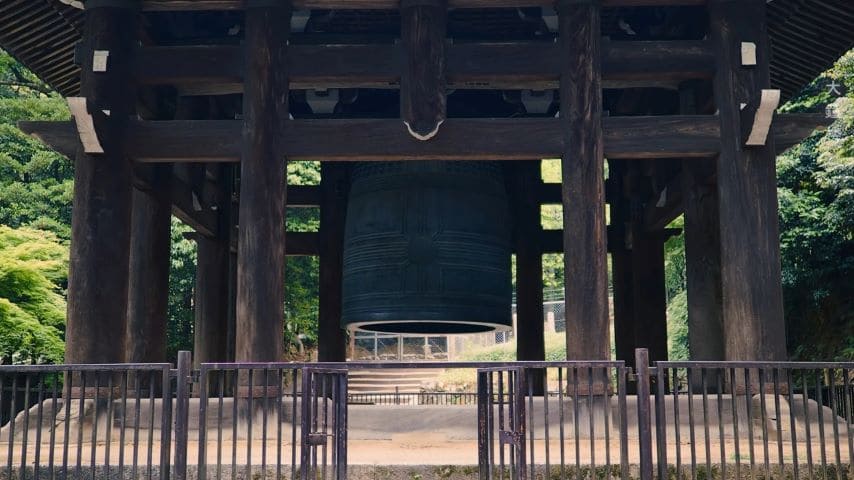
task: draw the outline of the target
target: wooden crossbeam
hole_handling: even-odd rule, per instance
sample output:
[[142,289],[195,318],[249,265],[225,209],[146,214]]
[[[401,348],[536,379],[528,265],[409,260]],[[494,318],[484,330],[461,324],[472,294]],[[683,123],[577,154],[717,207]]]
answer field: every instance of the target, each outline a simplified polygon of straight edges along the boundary
[[[402,122],[394,119],[292,120],[283,135],[286,153],[291,160],[373,161],[442,159],[451,160],[524,160],[534,158],[556,158],[562,153],[563,145],[559,122],[551,118],[508,119],[448,119],[439,135],[425,143],[411,138]],[[716,116],[607,117],[603,121],[605,153],[606,158],[622,159],[711,157],[718,153],[719,145],[719,123]],[[126,149],[135,160],[143,162],[237,162],[240,157],[241,122],[237,120],[183,120],[179,121],[133,121],[130,125]],[[794,145],[828,122],[822,114],[786,114],[776,116],[772,129],[777,144],[784,147]],[[20,122],[19,127],[62,153],[75,151],[79,141],[72,122]]]
[[[245,4],[245,0],[143,0],[142,7],[144,11],[169,11],[242,10]],[[400,0],[297,0],[293,2],[295,9],[398,9],[400,5]],[[448,0],[448,8],[508,8],[531,7],[553,7],[553,0]],[[602,0],[603,7],[642,6],[679,6],[702,5],[706,4],[706,0]]]
[[[558,46],[552,43],[538,42],[491,44],[459,44],[446,46],[446,82],[450,88],[521,88],[542,89],[557,88],[560,70]],[[404,57],[401,45],[294,45],[289,48],[290,84],[292,89],[352,88],[358,87],[399,88]],[[143,85],[175,85],[190,92],[210,94],[241,92],[243,87],[243,48],[236,46],[179,46],[175,47],[145,47],[140,50],[136,66],[137,77]],[[602,71],[605,84],[643,84],[712,77],[714,64],[710,45],[705,41],[605,41],[602,47]]]
[[319,185],[289,185],[287,188],[287,207],[304,208],[319,207],[321,200],[321,191]]

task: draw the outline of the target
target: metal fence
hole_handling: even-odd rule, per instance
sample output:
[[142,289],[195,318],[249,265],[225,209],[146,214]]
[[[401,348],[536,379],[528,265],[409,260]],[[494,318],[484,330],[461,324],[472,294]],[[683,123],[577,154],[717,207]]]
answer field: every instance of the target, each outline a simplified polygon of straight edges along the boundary
[[0,424],[0,456],[5,466],[5,478],[83,478],[98,470],[102,475],[154,479],[168,479],[172,462],[171,440],[172,414],[170,364],[121,365],[0,366],[0,410],[5,412],[4,423]]
[[[360,449],[360,429],[393,427],[403,431],[420,416],[430,419],[425,428],[442,429],[441,415],[450,415],[452,428],[471,431],[471,440],[460,440],[452,447],[464,450],[467,464],[477,464],[480,478],[548,479],[665,478],[689,479],[852,478],[851,461],[854,456],[854,363],[732,362],[649,362],[641,349],[633,372],[621,362],[376,363],[304,364],[286,363],[205,364],[193,371],[188,353],[181,353],[177,370],[166,364],[127,365],[0,366],[0,479],[185,479],[346,478],[353,448]],[[426,392],[411,394],[347,394],[348,372],[381,368],[471,369],[477,391],[460,393]]]

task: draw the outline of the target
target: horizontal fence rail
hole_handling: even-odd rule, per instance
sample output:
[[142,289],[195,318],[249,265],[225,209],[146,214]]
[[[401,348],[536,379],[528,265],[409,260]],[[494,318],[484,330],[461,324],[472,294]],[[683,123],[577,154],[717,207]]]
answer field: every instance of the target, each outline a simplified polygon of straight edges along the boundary
[[[348,465],[436,463],[472,466],[459,478],[584,479],[634,478],[649,479],[854,479],[854,363],[753,362],[648,362],[640,349],[635,371],[621,362],[488,362],[214,363],[192,370],[189,355],[182,352],[176,369],[167,364],[0,366],[0,480],[79,479],[179,480],[198,479],[233,480],[347,478]],[[393,377],[394,371],[435,370],[457,382],[447,391],[444,377],[404,391],[389,379],[385,391],[348,391],[348,377],[376,370]]]

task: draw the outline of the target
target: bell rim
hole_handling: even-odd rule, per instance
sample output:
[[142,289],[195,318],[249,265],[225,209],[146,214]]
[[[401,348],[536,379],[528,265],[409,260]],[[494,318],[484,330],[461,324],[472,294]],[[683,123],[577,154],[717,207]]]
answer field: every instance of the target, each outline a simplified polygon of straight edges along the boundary
[[[345,322],[348,330],[358,332],[409,336],[437,336],[494,333],[512,331],[512,324],[501,323],[493,321],[461,320],[437,320],[433,319],[427,320],[384,320],[377,319],[354,322]],[[425,331],[395,331],[394,325],[410,325],[420,327],[424,327]],[[447,329],[449,325],[460,327],[471,327],[467,330],[454,332],[441,331],[441,327]],[[437,327],[431,331],[430,326]],[[368,328],[375,325],[374,329]],[[392,326],[391,331],[388,326]]]

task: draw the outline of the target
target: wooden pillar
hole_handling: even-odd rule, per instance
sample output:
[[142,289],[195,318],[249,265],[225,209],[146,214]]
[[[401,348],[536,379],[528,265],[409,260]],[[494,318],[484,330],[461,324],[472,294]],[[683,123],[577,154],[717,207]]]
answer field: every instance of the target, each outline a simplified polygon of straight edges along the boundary
[[151,188],[145,192],[137,188],[133,189],[131,243],[129,258],[129,285],[127,315],[127,330],[125,339],[126,361],[133,363],[158,363],[167,361],[166,352],[166,338],[168,311],[169,281],[171,237],[171,202],[170,189],[172,172],[170,165],[157,165],[152,169],[154,173]]
[[649,350],[649,358],[653,361],[667,361],[667,327],[664,249],[665,236],[663,231],[643,232],[643,225],[636,225],[632,234],[631,267],[634,317],[633,321],[635,341],[635,348],[645,348]]
[[342,362],[346,360],[347,352],[347,343],[345,330],[341,324],[342,302],[343,256],[344,233],[348,189],[348,166],[342,163],[321,162],[320,243],[318,353],[318,361],[327,362]]
[[[769,64],[771,52],[767,33],[766,0],[710,0],[711,37],[715,50],[717,71],[714,79],[715,97],[721,124],[721,152],[717,161],[717,179],[720,223],[721,273],[725,351],[726,360],[786,360],[785,324],[783,314],[774,139],[771,135],[763,146],[746,147],[742,139],[741,104],[758,103],[762,89],[770,85]],[[752,50],[755,45],[755,59],[741,53],[743,47]]]
[[401,0],[401,39],[404,55],[404,67],[401,79],[401,117],[412,136],[420,140],[428,140],[437,134],[440,126],[446,117],[445,72],[445,46],[447,11],[447,0]]
[[721,266],[719,201],[715,184],[709,180],[709,173],[715,171],[711,160],[683,162],[683,190],[686,269],[689,347],[691,360],[725,360],[721,289]]
[[[541,175],[541,161],[519,161],[509,169],[512,207],[514,218],[514,241],[516,253],[516,337],[517,361],[545,361],[545,351],[543,293],[543,269],[541,240],[542,229],[538,186],[542,186]],[[544,370],[540,375],[535,375],[532,379],[533,392],[539,396],[544,392]]]
[[[70,253],[66,339],[66,363],[112,363],[125,361],[124,342],[126,328],[132,193],[132,165],[120,142],[135,101],[131,72],[138,22],[138,2],[117,0],[108,6],[86,6],[83,40],[86,52],[81,70],[81,95],[88,100],[88,110],[101,119],[95,123],[104,153],[85,153],[81,147],[75,162],[72,227]],[[92,62],[96,52],[109,52],[105,68]],[[109,116],[103,115],[103,110],[109,110]]]
[[611,238],[619,240],[610,246],[613,299],[613,316],[616,359],[625,361],[627,365],[634,366],[636,344],[635,340],[634,323],[632,260],[630,236],[630,209],[629,202],[626,196],[625,173],[625,165],[623,160],[609,160],[610,216],[612,234]]
[[564,152],[562,159],[565,269],[567,358],[590,360],[606,359],[610,358],[608,299],[608,287],[602,127],[602,100],[600,40],[600,6],[598,0],[580,2],[575,0],[558,0],[558,6],[561,49],[560,116],[564,131]]
[[197,245],[197,262],[194,303],[194,351],[193,360],[196,367],[202,363],[228,361],[228,303],[229,259],[230,255],[228,242],[220,238],[212,238],[196,234],[195,238]]
[[236,360],[241,361],[278,361],[282,359],[284,293],[286,166],[281,140],[288,118],[288,78],[286,52],[290,21],[291,7],[289,1],[247,0],[245,17],[245,59],[243,148],[241,161],[237,285]]

